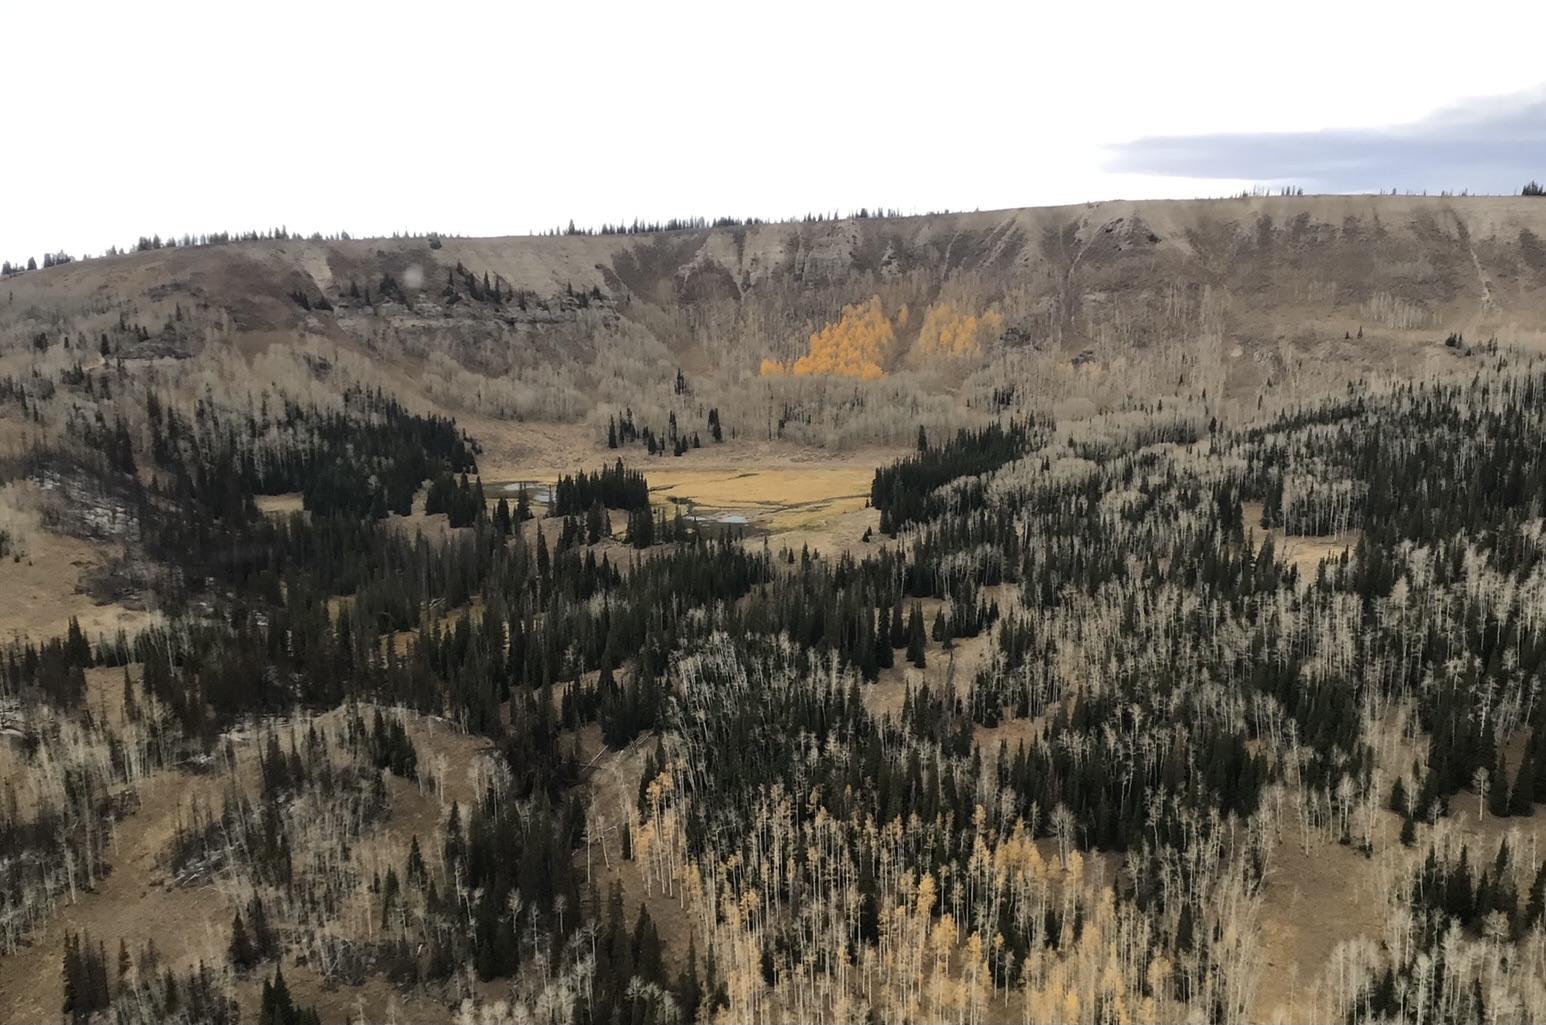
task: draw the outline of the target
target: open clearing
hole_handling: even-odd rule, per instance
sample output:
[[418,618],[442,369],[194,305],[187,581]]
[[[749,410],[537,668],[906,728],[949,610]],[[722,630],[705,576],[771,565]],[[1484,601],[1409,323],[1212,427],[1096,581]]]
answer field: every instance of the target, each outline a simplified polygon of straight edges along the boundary
[[260,495],[255,498],[255,503],[259,510],[267,514],[279,515],[302,511],[304,507],[302,495],[298,492],[290,492],[276,495]]
[[[737,450],[740,458],[728,461],[714,451],[712,463],[699,456],[701,449],[681,458],[624,458],[625,464],[646,474],[653,503],[667,513],[699,517],[705,522],[745,526],[759,534],[774,534],[778,543],[798,550],[803,545],[826,552],[844,551],[859,543],[866,529],[878,527],[878,513],[867,506],[875,469],[897,458],[898,451],[870,451],[802,460],[765,453]],[[603,448],[591,461],[577,466],[503,465],[483,476],[487,499],[511,498],[519,485],[529,485],[534,500],[542,499],[560,476],[596,468],[620,456]]]
[[78,620],[87,638],[111,637],[121,630],[130,635],[162,620],[158,612],[114,602],[99,602],[84,590],[85,574],[119,556],[122,547],[91,542],[45,529],[36,509],[22,492],[35,492],[31,485],[12,485],[0,490],[0,525],[14,536],[14,553],[0,561],[0,580],[5,583],[0,602],[0,641],[23,635],[38,641],[65,634],[72,616]]
[[1284,533],[1280,528],[1262,528],[1261,521],[1264,509],[1261,502],[1242,502],[1241,506],[1245,529],[1248,534],[1254,533],[1258,545],[1271,537],[1282,559],[1299,569],[1301,574],[1313,575],[1316,568],[1325,560],[1337,558],[1357,546],[1360,531],[1350,530],[1339,534],[1321,536]]

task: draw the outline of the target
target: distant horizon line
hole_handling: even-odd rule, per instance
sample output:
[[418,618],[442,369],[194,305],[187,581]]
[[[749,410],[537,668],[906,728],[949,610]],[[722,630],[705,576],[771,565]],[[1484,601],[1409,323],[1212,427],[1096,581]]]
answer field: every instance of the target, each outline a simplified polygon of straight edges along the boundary
[[578,226],[571,217],[567,226],[498,234],[468,234],[455,232],[396,230],[388,234],[355,235],[345,230],[333,234],[292,232],[285,223],[262,230],[169,235],[164,240],[159,234],[141,235],[131,247],[110,246],[101,253],[72,254],[62,249],[37,255],[29,254],[24,262],[3,261],[5,277],[66,264],[132,255],[145,251],[263,242],[358,242],[410,240],[589,237],[641,235],[811,223],[836,223],[855,220],[902,220],[929,217],[990,214],[1025,210],[1087,207],[1110,203],[1167,203],[1216,202],[1264,199],[1408,198],[1413,199],[1508,199],[1539,198],[1539,185],[1533,180],[1517,192],[1495,193],[1442,190],[1436,193],[1426,190],[1338,192],[1306,192],[1299,186],[1257,186],[1231,194],[1185,197],[1110,197],[1063,203],[904,212],[896,207],[862,207],[778,218],[720,216],[711,218],[702,216],[649,221],[635,218],[631,223]]

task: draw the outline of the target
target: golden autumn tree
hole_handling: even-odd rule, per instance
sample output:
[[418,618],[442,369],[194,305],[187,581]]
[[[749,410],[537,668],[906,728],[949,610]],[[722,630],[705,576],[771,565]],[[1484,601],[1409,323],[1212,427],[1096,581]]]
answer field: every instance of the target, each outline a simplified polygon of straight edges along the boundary
[[919,336],[918,350],[921,355],[957,358],[981,353],[985,343],[1003,331],[1003,317],[995,311],[990,310],[979,316],[963,311],[946,301],[929,307],[925,313]]
[[791,373],[796,376],[823,375],[845,376],[871,380],[883,377],[895,343],[895,328],[884,312],[879,296],[873,296],[866,302],[845,307],[839,319],[811,335],[807,354],[798,358],[789,366],[770,359],[763,359],[760,372],[764,376]]

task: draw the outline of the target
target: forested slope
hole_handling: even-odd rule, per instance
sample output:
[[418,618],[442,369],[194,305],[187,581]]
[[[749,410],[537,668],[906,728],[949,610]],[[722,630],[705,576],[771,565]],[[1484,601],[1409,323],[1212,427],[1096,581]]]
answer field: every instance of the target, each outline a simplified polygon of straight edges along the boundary
[[[517,1014],[570,1020],[744,1018],[1239,1019],[1263,1012],[1257,990],[1272,944],[1254,927],[1284,850],[1340,845],[1356,853],[1381,899],[1384,924],[1309,973],[1287,1007],[1357,1019],[1541,1014],[1542,879],[1533,841],[1476,837],[1475,823],[1530,815],[1546,791],[1540,623],[1545,366],[1525,355],[1476,349],[1450,378],[1360,387],[1238,430],[1211,420],[1199,404],[1138,405],[1078,422],[1029,419],[933,441],[875,477],[878,531],[861,557],[791,552],[660,515],[624,549],[597,533],[586,506],[624,501],[638,481],[617,469],[570,479],[534,535],[507,504],[474,503],[466,526],[438,543],[392,530],[383,518],[401,465],[425,476],[475,470],[474,451],[453,427],[362,396],[313,425],[312,478],[327,479],[330,443],[369,453],[375,431],[390,424],[400,442],[357,494],[309,488],[304,511],[276,519],[255,510],[256,489],[295,462],[283,425],[311,422],[300,409],[243,427],[213,410],[153,413],[150,451],[105,445],[73,471],[120,496],[158,566],[172,624],[134,636],[11,645],[2,678],[25,744],[17,756],[60,768],[28,776],[6,819],[9,948],[112,868],[112,828],[144,781],[222,751],[242,729],[259,730],[252,781],[233,775],[221,809],[190,807],[164,856],[182,886],[222,878],[265,938],[236,933],[196,1012],[172,981],[134,974],[98,986],[86,937],[65,1000],[73,1015],[112,1001],[124,1017],[223,1016],[221,990],[273,959],[322,966],[324,979],[389,975],[394,985],[448,1002],[493,1000],[458,974],[500,981]],[[490,743],[476,799],[451,805],[393,861],[367,871],[339,847],[391,814],[383,780],[427,771],[403,722],[444,716]],[[593,729],[607,752],[643,752],[631,789],[604,801],[580,743]],[[1357,536],[1340,559],[1303,567],[1280,557],[1268,530]],[[120,717],[94,715],[86,673],[122,672]],[[358,703],[400,710],[323,733],[307,719]],[[367,903],[368,937],[338,903],[348,893]],[[662,898],[679,906],[668,936],[650,918]],[[1479,810],[1463,832],[1453,818],[1467,801]]]
[[[0,330],[0,584],[78,568],[35,564],[63,537],[83,551],[80,588],[139,612],[131,627],[41,630],[11,601],[0,659],[0,1019],[89,1021],[382,1020],[724,1021],[1527,1020],[1546,1018],[1546,872],[1535,805],[1546,798],[1543,525],[1546,365],[1536,353],[1527,202],[1397,198],[1144,205],[1141,256],[1126,207],[492,241],[231,242],[57,266],[8,278]],[[773,455],[817,472],[837,457],[801,444],[888,444],[835,549],[790,543],[777,521],[719,524],[652,484],[695,461],[749,473]],[[1080,294],[1077,316],[1033,297],[1060,217],[1085,252],[1058,279]],[[684,265],[723,261],[736,296],[677,290]],[[1090,310],[1124,308],[1158,337],[1098,340]],[[827,277],[813,241],[845,231],[859,247]],[[1401,274],[1422,316],[1358,290]],[[1294,299],[1295,274],[1330,283],[1324,260],[1340,253],[1357,272]],[[1289,338],[1252,333],[1303,304],[1318,309]],[[1175,319],[1135,312],[1171,274]],[[518,472],[523,445],[563,471],[536,481]],[[1265,292],[1251,292],[1250,266],[1278,248]],[[806,256],[770,270],[770,237]],[[1463,298],[1479,270],[1489,299]]]

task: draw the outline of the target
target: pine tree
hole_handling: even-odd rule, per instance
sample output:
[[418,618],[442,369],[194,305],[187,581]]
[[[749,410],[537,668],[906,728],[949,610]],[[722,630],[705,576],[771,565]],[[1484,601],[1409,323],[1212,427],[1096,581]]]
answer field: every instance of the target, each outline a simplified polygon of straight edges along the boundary
[[123,676],[122,701],[124,718],[131,722],[137,722],[140,717],[139,708],[134,696],[131,679],[127,668],[125,668]]
[[72,1021],[81,1021],[85,1015],[84,985],[77,938],[73,933],[67,933],[64,944],[62,976],[63,976],[63,993],[62,1014]]
[[259,1025],[319,1025],[320,1020],[314,1008],[302,1009],[295,1007],[282,973],[282,967],[276,967],[275,975],[272,982],[265,980],[260,998]]
[[1509,801],[1507,813],[1516,816],[1531,816],[1534,812],[1533,794],[1537,772],[1534,762],[1533,746],[1527,745],[1509,793]]
[[256,960],[261,961],[278,955],[278,945],[268,920],[266,908],[258,893],[254,893],[248,903],[248,921],[252,947]]
[[410,847],[405,870],[405,876],[411,885],[422,887],[427,879],[427,871],[416,834],[411,837]]
[[228,949],[229,959],[234,967],[240,970],[245,970],[253,966],[257,961],[257,957],[239,911],[235,916],[232,927],[232,935]]
[[915,666],[921,669],[926,667],[926,644],[921,603],[915,603],[910,613],[908,623],[907,658]]
[[586,515],[586,543],[590,545],[597,544],[607,532],[607,515],[598,498],[590,507]]
[[893,630],[891,622],[892,609],[888,606],[882,604],[879,609],[875,637],[875,663],[879,669],[891,668],[894,664],[894,650],[892,642]]
[[697,959],[695,939],[690,937],[687,961],[678,977],[675,994],[681,1016],[680,1020],[688,1025],[698,1020],[698,1011],[702,1001],[702,990],[698,977]]
[[110,989],[108,977],[105,944],[99,941],[94,955],[87,944],[86,953],[90,970],[91,998],[90,1013],[107,1008],[111,1002]]
[[1543,912],[1546,912],[1546,861],[1543,861],[1538,869],[1531,886],[1527,900],[1524,918],[1524,925],[1526,929],[1532,928],[1542,920]]
[[660,942],[656,928],[648,912],[647,906],[641,903],[640,910],[633,937],[633,959],[638,975],[650,981],[659,982],[665,981],[661,948]]
[[444,846],[444,862],[447,873],[451,872],[466,854],[466,848],[458,803],[454,801],[448,819],[446,838]]
[[1512,806],[1504,753],[1500,746],[1497,757],[1496,768],[1491,778],[1493,782],[1488,792],[1488,810],[1496,817],[1508,817]]
[[1391,810],[1403,815],[1408,815],[1411,809],[1406,787],[1403,777],[1397,776],[1393,785],[1389,806]]

